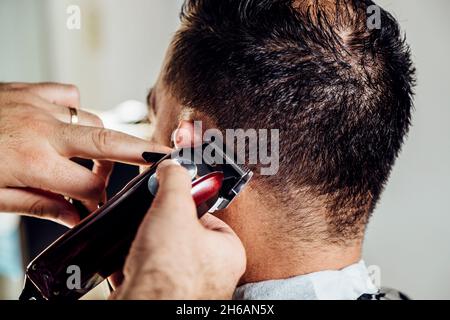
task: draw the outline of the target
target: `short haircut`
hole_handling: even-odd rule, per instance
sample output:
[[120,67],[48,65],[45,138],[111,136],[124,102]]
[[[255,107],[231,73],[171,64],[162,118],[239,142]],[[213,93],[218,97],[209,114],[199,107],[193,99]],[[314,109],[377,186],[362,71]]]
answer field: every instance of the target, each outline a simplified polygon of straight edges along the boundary
[[381,194],[410,125],[415,74],[408,47],[396,21],[389,13],[381,9],[381,29],[367,28],[368,7],[375,4],[371,1],[345,0],[186,0],[181,14],[182,26],[175,36],[164,79],[171,89],[171,93],[185,106],[207,115],[223,130],[229,128],[280,129],[280,170],[276,176],[256,177],[279,200],[278,204],[290,209],[289,216],[294,217],[299,200],[299,190],[326,203],[327,239],[336,242],[360,237]]

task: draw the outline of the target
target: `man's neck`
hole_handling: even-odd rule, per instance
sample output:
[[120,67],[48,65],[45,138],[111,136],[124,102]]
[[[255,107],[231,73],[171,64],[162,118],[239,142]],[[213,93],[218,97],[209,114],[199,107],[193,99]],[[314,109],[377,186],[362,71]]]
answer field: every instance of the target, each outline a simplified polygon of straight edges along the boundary
[[[247,271],[241,279],[240,284],[250,283],[276,279],[283,279],[325,270],[339,270],[360,261],[363,235],[358,239],[342,244],[331,244],[324,239],[325,237],[318,235],[326,233],[327,227],[325,218],[314,221],[313,230],[305,230],[312,228],[305,228],[303,237],[298,236],[303,232],[301,226],[294,231],[288,231],[294,226],[286,226],[287,222],[282,219],[277,219],[283,214],[267,208],[255,192],[247,192],[240,195],[239,199],[235,201],[232,209],[221,212],[217,216],[230,225],[240,238],[245,247],[247,255]],[[319,217],[325,213],[318,211],[314,215]],[[299,212],[299,217],[303,214]]]
[[255,251],[248,256],[248,263],[246,272],[241,279],[240,284],[251,283],[276,279],[284,279],[296,276],[303,275],[326,270],[339,270],[356,263],[360,261],[361,257],[361,245],[357,244],[349,247],[344,247],[325,245],[321,246],[306,244],[303,247],[298,244],[278,250],[267,248],[261,250]]

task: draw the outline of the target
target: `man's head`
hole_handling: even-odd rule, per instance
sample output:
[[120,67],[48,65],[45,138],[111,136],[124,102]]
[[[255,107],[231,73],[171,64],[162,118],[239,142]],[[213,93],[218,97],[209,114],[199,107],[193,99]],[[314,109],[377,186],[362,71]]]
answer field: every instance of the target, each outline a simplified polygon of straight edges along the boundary
[[391,15],[381,9],[381,28],[370,30],[367,26],[368,6],[373,5],[372,1],[344,0],[336,1],[314,0],[186,0],[181,17],[182,25],[172,43],[160,78],[149,100],[151,105],[156,107],[156,123],[155,140],[167,144],[182,115],[187,113],[190,118],[185,120],[203,120],[211,127],[226,129],[280,129],[279,172],[272,176],[256,175],[250,190],[273,215],[273,219],[286,227],[285,231],[304,240],[315,238],[332,243],[343,243],[361,238],[366,224],[387,180],[410,124],[414,75],[409,50],[402,37],[397,23]]

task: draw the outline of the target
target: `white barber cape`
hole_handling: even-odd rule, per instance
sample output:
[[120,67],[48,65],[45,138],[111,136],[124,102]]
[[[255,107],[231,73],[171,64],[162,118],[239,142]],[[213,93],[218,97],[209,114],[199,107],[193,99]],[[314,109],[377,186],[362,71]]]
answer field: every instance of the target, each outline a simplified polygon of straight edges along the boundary
[[364,294],[376,294],[379,290],[373,283],[369,275],[369,272],[363,260],[340,270],[322,271],[280,280],[271,280],[246,284],[237,288],[232,299],[241,300],[356,300]]

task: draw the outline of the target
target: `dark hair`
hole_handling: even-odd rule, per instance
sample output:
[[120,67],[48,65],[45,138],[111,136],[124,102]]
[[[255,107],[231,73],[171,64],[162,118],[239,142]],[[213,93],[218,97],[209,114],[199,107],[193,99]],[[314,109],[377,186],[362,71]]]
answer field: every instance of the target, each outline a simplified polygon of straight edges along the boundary
[[166,69],[165,82],[170,86],[172,94],[184,105],[206,114],[215,121],[220,129],[233,128],[280,129],[280,169],[277,175],[257,178],[277,194],[278,199],[293,211],[297,190],[306,190],[308,194],[324,198],[327,209],[327,237],[333,242],[360,236],[388,178],[410,124],[415,69],[412,64],[409,50],[394,18],[381,8],[381,28],[372,30],[367,27],[368,6],[373,5],[373,1],[343,0],[334,1],[302,0],[186,0],[181,15],[182,25],[172,44],[172,55]]

